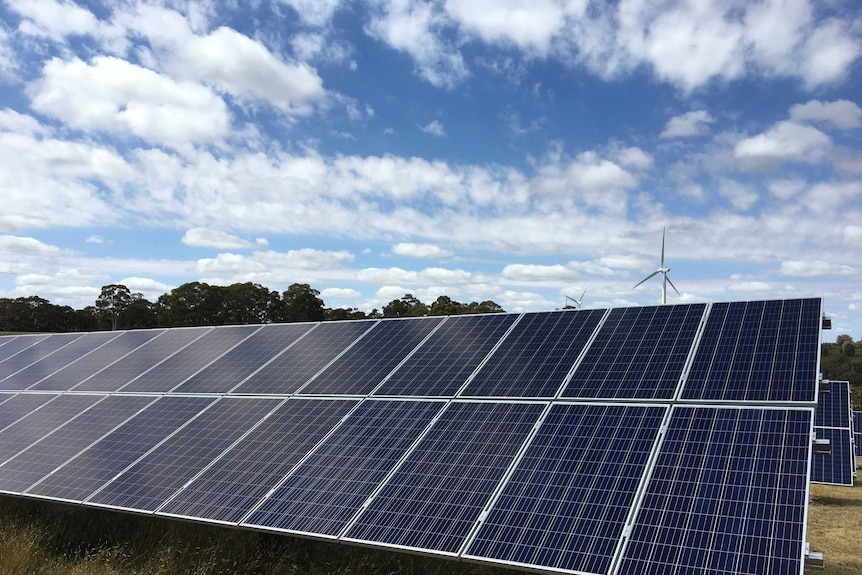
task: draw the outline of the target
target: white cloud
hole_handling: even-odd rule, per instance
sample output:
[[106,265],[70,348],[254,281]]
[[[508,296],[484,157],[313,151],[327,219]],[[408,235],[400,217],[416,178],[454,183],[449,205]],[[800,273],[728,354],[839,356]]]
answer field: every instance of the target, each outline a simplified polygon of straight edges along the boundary
[[368,268],[361,270],[357,273],[357,278],[363,282],[380,285],[397,284],[437,284],[441,283],[452,284],[476,281],[476,275],[460,269],[428,268],[418,271],[411,271],[396,267],[386,268]]
[[77,58],[67,61],[54,58],[45,64],[41,78],[31,83],[27,89],[35,110],[63,121],[75,128],[132,134],[149,142],[178,146],[189,143],[208,142],[226,136],[230,121],[225,103],[209,89],[201,85],[185,81],[179,82],[150,70],[113,57],[98,56],[90,65]]
[[202,258],[197,261],[196,270],[203,274],[216,274],[220,276],[236,277],[241,275],[248,277],[249,274],[258,274],[267,271],[267,266],[254,258],[238,254],[228,253],[220,253],[214,258]]
[[805,180],[799,179],[779,179],[775,180],[771,180],[768,185],[769,191],[776,197],[784,201],[788,201],[799,195],[804,190],[806,186]]
[[832,84],[843,80],[862,51],[862,46],[859,39],[851,35],[852,24],[843,22],[832,18],[813,29],[805,42],[802,55],[803,59],[801,70],[801,76],[810,89],[825,84]]
[[87,243],[99,244],[103,244],[107,242],[105,240],[102,236],[95,234],[88,236],[88,238],[84,241]]
[[2,27],[0,27],[0,81],[5,82],[11,82],[16,80],[19,68],[17,59],[13,50],[8,32]]
[[671,118],[660,135],[661,138],[671,138],[707,135],[710,131],[709,125],[717,121],[706,110],[696,110]]
[[32,135],[37,134],[43,135],[52,131],[47,127],[43,126],[33,117],[8,108],[0,109],[0,131]]
[[862,244],[862,226],[854,225],[846,225],[843,230],[843,242],[847,245],[857,248]]
[[434,120],[424,126],[420,126],[420,129],[424,132],[431,135],[439,137],[443,137],[446,135],[444,128],[440,122],[436,120]]
[[862,110],[855,103],[848,100],[839,100],[831,102],[823,102],[819,100],[812,100],[804,104],[798,104],[791,107],[790,112],[790,119],[799,122],[809,121],[814,122],[827,123],[842,129],[852,129],[862,126]]
[[730,201],[731,205],[736,209],[740,211],[747,211],[757,202],[759,198],[757,193],[754,189],[739,182],[727,179],[723,179],[719,184],[719,193]]
[[45,36],[55,41],[63,41],[67,35],[90,35],[96,33],[101,24],[93,14],[88,10],[70,2],[60,2],[52,0],[42,0],[37,2],[18,0],[11,0],[11,8],[23,18],[18,30],[29,35]]
[[202,228],[193,228],[186,231],[181,241],[187,245],[195,247],[200,247],[224,249],[243,249],[253,247],[254,244],[240,237],[217,230]]
[[59,248],[50,244],[46,244],[34,238],[29,237],[6,235],[0,235],[0,251],[10,254],[33,256],[48,256],[59,255],[63,251]]
[[430,244],[404,243],[399,243],[392,247],[392,253],[404,256],[422,258],[443,258],[451,256],[451,252],[438,246]]
[[637,169],[647,169],[653,166],[654,160],[652,155],[637,147],[628,147],[619,151],[617,155],[617,160],[621,165]]
[[788,276],[807,277],[832,276],[845,276],[855,274],[856,270],[849,266],[841,264],[833,264],[819,260],[811,261],[787,260],[780,263],[779,274]]
[[579,274],[574,270],[566,266],[560,265],[511,264],[504,267],[502,271],[502,276],[508,280],[532,282],[541,282],[550,281],[555,282],[570,281],[578,278]]
[[278,0],[294,9],[302,22],[312,26],[324,26],[329,22],[334,14],[341,6],[341,0]]
[[350,288],[328,288],[321,290],[320,295],[325,301],[331,299],[356,299],[361,297],[361,293],[354,289]]
[[817,163],[824,160],[831,146],[831,140],[827,135],[813,127],[790,121],[785,121],[777,124],[766,132],[742,140],[735,145],[734,157],[747,169],[773,169],[782,163],[791,162]]

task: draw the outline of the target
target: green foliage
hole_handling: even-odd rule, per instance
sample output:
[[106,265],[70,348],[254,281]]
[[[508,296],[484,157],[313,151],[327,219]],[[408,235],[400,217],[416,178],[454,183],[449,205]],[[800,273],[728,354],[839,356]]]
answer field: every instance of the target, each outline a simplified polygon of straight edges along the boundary
[[862,409],[862,353],[855,353],[862,342],[854,342],[851,336],[843,334],[837,337],[835,343],[824,343],[821,347],[821,372],[824,378],[836,381],[849,381],[852,392],[851,399],[855,410]]
[[320,292],[312,288],[307,284],[293,283],[282,295],[283,314],[282,321],[289,322],[321,321],[325,319],[324,302],[319,298]]
[[413,317],[421,317],[428,314],[428,306],[412,295],[408,293],[403,296],[400,300],[393,300],[383,308],[383,317],[388,318]]
[[57,306],[38,296],[13,298],[0,298],[0,331],[15,332],[59,332],[92,331],[97,329],[96,319],[91,310],[75,310],[69,306]]

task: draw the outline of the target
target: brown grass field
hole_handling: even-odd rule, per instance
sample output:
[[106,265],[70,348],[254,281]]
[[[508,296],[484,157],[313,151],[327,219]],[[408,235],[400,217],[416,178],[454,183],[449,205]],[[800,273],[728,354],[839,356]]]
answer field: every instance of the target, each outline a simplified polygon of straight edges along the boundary
[[[517,571],[490,568],[440,559],[366,549],[342,545],[219,527],[6,497],[0,497],[0,575],[387,575],[516,575]],[[806,573],[828,575],[862,575],[862,485],[861,481],[854,488],[812,485],[808,535],[812,550],[825,553],[825,570],[806,569]]]

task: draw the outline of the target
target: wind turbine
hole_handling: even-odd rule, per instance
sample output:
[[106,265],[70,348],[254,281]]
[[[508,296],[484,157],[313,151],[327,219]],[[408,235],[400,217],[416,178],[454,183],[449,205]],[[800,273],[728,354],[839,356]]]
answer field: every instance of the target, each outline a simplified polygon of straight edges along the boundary
[[668,276],[670,268],[666,268],[664,264],[665,246],[665,227],[663,230],[661,256],[660,267],[638,283],[631,289],[634,289],[658,274],[662,274],[662,304],[667,304],[667,284],[670,284],[676,293],[681,296],[681,295]]
[[564,309],[568,309],[567,301],[570,301],[574,303],[575,309],[581,309],[582,305],[582,301],[585,294],[587,290],[585,289],[580,298],[576,300],[569,296],[565,296],[564,305]]

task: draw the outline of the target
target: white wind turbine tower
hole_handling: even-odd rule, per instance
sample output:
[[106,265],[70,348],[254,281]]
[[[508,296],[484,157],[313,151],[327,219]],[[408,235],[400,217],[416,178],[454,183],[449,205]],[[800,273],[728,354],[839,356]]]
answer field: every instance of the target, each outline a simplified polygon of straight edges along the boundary
[[565,297],[564,304],[564,309],[569,308],[568,301],[574,302],[575,309],[581,309],[583,299],[586,293],[587,289],[585,289],[579,299],[575,299],[568,296],[563,296]]
[[632,288],[634,289],[658,274],[662,274],[662,304],[667,304],[667,284],[670,284],[676,293],[681,296],[681,295],[668,276],[670,268],[666,268],[664,264],[665,244],[665,227],[663,230],[661,256],[660,267],[638,283]]

